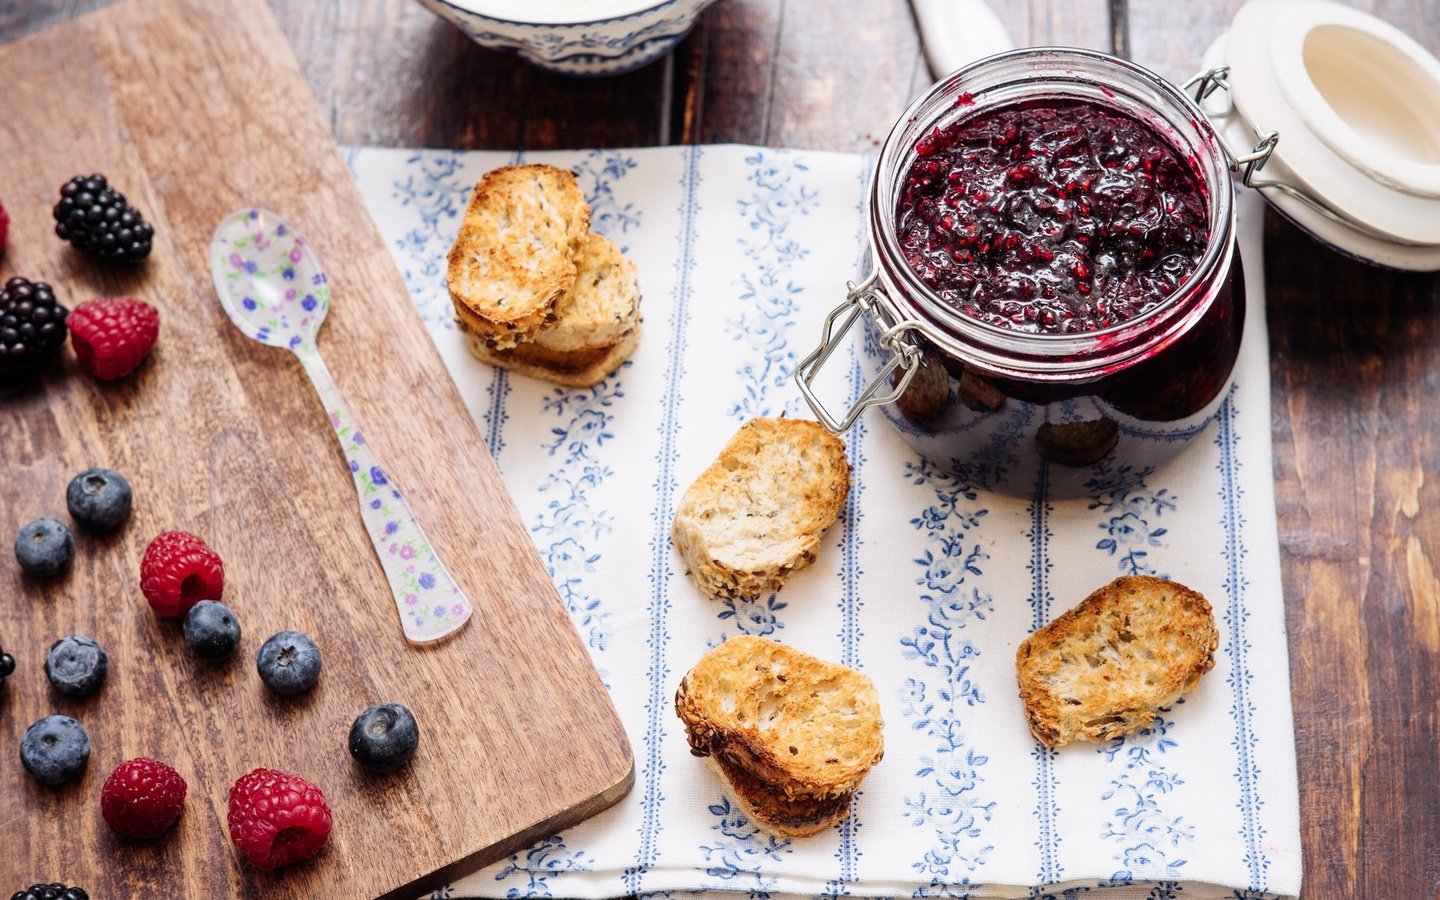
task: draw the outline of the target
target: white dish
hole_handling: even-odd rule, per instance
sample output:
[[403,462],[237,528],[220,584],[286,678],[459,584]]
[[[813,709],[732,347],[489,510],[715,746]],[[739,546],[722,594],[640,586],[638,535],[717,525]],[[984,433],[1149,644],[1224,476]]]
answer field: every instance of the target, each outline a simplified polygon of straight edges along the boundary
[[591,76],[620,74],[638,68],[664,56],[689,32],[700,12],[715,0],[419,0],[425,7],[451,22],[482,46],[513,51],[540,67],[567,74]]
[[[1390,268],[1428,272],[1440,267],[1440,61],[1393,26],[1353,8],[1325,0],[1252,0],[1234,18],[1231,29],[1206,51],[1205,67],[1228,65],[1229,93],[1217,92],[1203,107],[1234,153],[1248,153],[1261,135],[1273,131],[1280,135],[1256,182],[1279,181],[1295,191],[1266,186],[1260,191],[1274,208],[1319,240],[1357,259]],[[1296,195],[1301,192],[1335,213],[1332,217]]]
[[570,24],[601,21],[633,14],[658,4],[658,0],[449,0],[450,4],[470,12],[490,18],[518,23],[541,24]]

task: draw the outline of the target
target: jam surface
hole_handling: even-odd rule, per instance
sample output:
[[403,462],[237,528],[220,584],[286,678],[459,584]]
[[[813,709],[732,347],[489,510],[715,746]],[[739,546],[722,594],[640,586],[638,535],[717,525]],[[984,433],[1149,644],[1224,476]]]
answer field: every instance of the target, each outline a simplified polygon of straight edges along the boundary
[[907,264],[943,300],[972,317],[991,324],[1032,333],[1078,333],[1103,329],[1142,316],[1188,279],[1203,254],[1209,237],[1206,189],[1193,164],[1152,128],[1123,113],[1078,100],[1043,99],[985,109],[924,135],[916,144],[917,157],[904,178],[898,205],[897,232]]

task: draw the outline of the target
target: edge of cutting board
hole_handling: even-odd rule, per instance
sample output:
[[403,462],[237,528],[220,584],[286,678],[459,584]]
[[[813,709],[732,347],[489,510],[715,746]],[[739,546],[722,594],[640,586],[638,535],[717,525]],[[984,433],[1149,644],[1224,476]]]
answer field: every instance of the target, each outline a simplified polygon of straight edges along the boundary
[[[98,462],[124,471],[137,489],[133,518],[118,536],[101,540],[81,534],[74,570],[52,583],[34,583],[0,564],[0,631],[21,667],[0,689],[0,747],[14,747],[27,723],[53,711],[83,719],[96,747],[85,775],[60,789],[42,789],[23,774],[13,751],[0,756],[0,821],[25,822],[0,860],[7,877],[79,882],[95,895],[414,897],[618,803],[635,781],[634,755],[612,702],[409,296],[285,40],[263,0],[127,0],[1,48],[0,149],[8,159],[5,201],[13,221],[0,272],[50,281],[68,307],[89,296],[135,292],[161,308],[161,342],[136,375],[109,386],[80,373],[69,350],[33,389],[0,396],[0,481],[22,487],[0,495],[0,533],[38,515],[63,515],[64,487],[73,473]],[[393,479],[402,485],[435,546],[477,607],[467,627],[435,648],[405,644],[386,583],[357,513],[354,491],[319,406],[291,355],[247,342],[230,328],[212,291],[205,251],[213,224],[230,209],[246,205],[274,207],[304,230],[329,271],[335,301],[319,341],[331,369]],[[226,559],[226,597],[246,626],[239,654],[225,666],[207,668],[185,654],[171,626],[152,617],[135,584],[140,552],[150,536],[172,526],[202,533]],[[240,861],[223,832],[228,784],[257,764],[294,771],[322,784],[337,815],[330,846],[314,860],[267,875]],[[49,213],[59,183],[81,170],[106,172],[156,226],[155,253],[141,270],[118,271],[90,264],[52,235]],[[185,812],[171,832],[144,845],[120,842],[99,821],[98,788],[114,764],[137,755],[157,755],[178,767],[191,786]],[[359,708],[382,699],[412,704],[426,736],[412,766],[380,781],[358,773],[344,750],[343,732]],[[265,635],[286,626],[311,631],[328,651],[320,686],[305,697],[279,702],[261,688],[249,659]],[[111,675],[98,697],[76,702],[49,693],[35,659],[55,636],[92,633],[110,652]],[[370,348],[376,329],[388,335],[389,354]]]

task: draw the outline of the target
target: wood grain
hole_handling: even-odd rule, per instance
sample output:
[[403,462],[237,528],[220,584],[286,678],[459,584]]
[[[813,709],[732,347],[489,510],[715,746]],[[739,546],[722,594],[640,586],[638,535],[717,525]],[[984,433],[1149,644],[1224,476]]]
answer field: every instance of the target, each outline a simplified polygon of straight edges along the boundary
[[[937,76],[929,70],[908,0],[883,0],[849,5],[841,15],[828,0],[779,0],[775,2],[731,2],[712,6],[695,37],[679,54],[691,76],[686,87],[686,102],[677,140],[705,143],[730,142],[860,152],[877,152],[899,112]],[[1110,49],[1105,0],[1078,0],[1072,3],[1034,0],[996,5],[996,11],[1009,29],[1028,44],[1060,44]]]
[[[1438,584],[1440,420],[1434,398],[1440,387],[1440,281],[1433,276],[1399,275],[1357,265],[1323,249],[1271,215],[1266,238],[1276,482],[1299,758],[1307,898],[1415,898],[1436,896],[1440,881],[1440,789],[1436,783],[1440,655],[1440,591]],[[512,58],[478,49],[406,0],[335,4],[273,0],[273,6],[341,142],[410,146],[544,148],[690,141],[750,141],[840,150],[869,150],[908,100],[927,82],[910,13],[901,0],[829,5],[798,0],[721,0],[673,57],[622,80],[551,80]],[[1118,50],[1172,78],[1188,77],[1242,0],[1027,1],[993,4],[1018,39]],[[1440,51],[1440,5],[1426,0],[1362,0],[1355,5],[1386,17],[1434,51]],[[103,0],[34,0],[0,5],[0,39],[9,39]],[[491,78],[504,90],[469,90],[461,71]],[[32,425],[26,441],[55,440],[53,426]],[[519,120],[560,126],[516,128]]]
[[[1290,646],[1307,897],[1433,897],[1440,885],[1440,861],[1435,852],[1440,815],[1437,738],[1440,733],[1440,597],[1435,572],[1440,540],[1440,428],[1435,401],[1440,383],[1440,335],[1434,326],[1440,307],[1440,279],[1433,275],[1400,274],[1366,267],[1320,247],[1288,222],[1268,213],[1265,238],[1267,311],[1272,360],[1272,409],[1277,505]],[[1239,0],[1182,5],[1156,0],[1131,0],[1129,15],[1136,60],[1177,79],[1199,70],[1202,52],[1227,26]],[[1356,4],[1395,24],[1433,51],[1440,52],[1440,5],[1399,0]]]
[[[1,889],[59,877],[83,884],[96,896],[412,897],[617,801],[634,776],[628,743],[608,697],[394,268],[273,20],[257,0],[133,0],[0,50],[0,67],[27,74],[0,83],[0,153],[8,160],[5,203],[14,219],[4,269],[50,281],[70,304],[94,294],[134,293],[162,309],[162,340],[137,376],[114,385],[98,385],[69,362],[42,383],[1,400],[0,521],[9,532],[38,514],[64,515],[64,488],[72,473],[98,463],[125,471],[138,491],[133,518],[118,538],[82,538],[75,567],[60,581],[36,584],[0,566],[0,629],[20,668],[1,690],[0,744],[14,748],[27,724],[52,711],[76,716],[90,731],[95,748],[85,777],[55,791],[34,784],[11,752],[0,769]],[[355,494],[320,407],[292,356],[242,339],[220,312],[205,262],[210,232],[223,213],[247,203],[271,206],[301,224],[329,271],[335,302],[320,345],[374,447],[477,608],[470,626],[439,646],[416,649],[405,643],[384,577],[357,515]],[[221,666],[206,665],[187,655],[175,625],[155,619],[137,591],[138,557],[150,535],[174,526],[201,533],[227,561],[226,597],[246,629],[238,656]],[[337,820],[330,846],[312,863],[269,876],[242,864],[225,839],[226,793],[234,779],[260,765],[303,774],[327,791]],[[156,254],[136,272],[105,270],[78,258],[50,233],[48,210],[57,186],[73,173],[104,170],[156,223]],[[121,847],[96,814],[98,787],[114,765],[137,754],[163,757],[187,777],[191,795],[175,833],[153,843]],[[414,763],[392,777],[367,777],[349,759],[344,743],[350,721],[365,705],[398,701],[414,709],[425,737]],[[290,627],[314,635],[328,664],[317,689],[286,702],[264,690],[250,660],[265,636]],[[96,636],[112,659],[109,681],[96,697],[74,702],[53,695],[39,670],[45,646],[73,631]]]

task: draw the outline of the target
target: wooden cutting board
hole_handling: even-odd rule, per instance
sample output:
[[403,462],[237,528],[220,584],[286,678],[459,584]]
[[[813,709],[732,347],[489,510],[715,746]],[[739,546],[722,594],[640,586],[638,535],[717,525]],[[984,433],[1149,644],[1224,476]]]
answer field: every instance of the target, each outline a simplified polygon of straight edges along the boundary
[[[83,885],[95,897],[415,897],[614,804],[633,782],[633,759],[624,731],[484,446],[425,331],[285,41],[262,0],[131,0],[0,50],[0,199],[13,219],[0,273],[49,281],[68,307],[95,295],[135,294],[162,310],[160,343],[136,376],[102,385],[79,370],[69,348],[41,383],[0,396],[0,642],[18,661],[0,693],[0,894],[50,879]],[[220,216],[249,203],[275,209],[305,231],[329,272],[335,300],[319,344],[365,433],[477,610],[465,630],[437,647],[414,648],[404,640],[389,590],[361,523],[349,474],[319,405],[294,357],[244,340],[225,320],[211,284],[204,250]],[[178,628],[153,616],[138,589],[138,559],[151,536],[172,527],[200,533],[225,558],[225,599],[243,621],[242,647],[225,665],[206,664],[187,654]],[[299,774],[323,787],[336,823],[328,848],[310,862],[265,875],[239,860],[225,829],[227,791],[235,779],[259,765]],[[31,518],[48,515],[67,521],[64,492],[72,475],[95,464],[126,473],[136,490],[134,514],[119,536],[100,540],[77,531],[77,555],[69,575],[47,583],[24,579],[9,556],[10,535]],[[156,228],[154,256],[140,269],[123,272],[90,263],[53,235],[50,209],[64,180],[101,171],[143,211]],[[112,836],[99,814],[100,785],[116,764],[142,754],[170,762],[190,784],[185,811],[175,829],[156,841],[129,844]],[[415,711],[423,733],[419,754],[405,771],[380,778],[359,771],[345,749],[349,724],[365,706],[400,701]],[[18,762],[17,743],[29,723],[52,712],[75,716],[88,727],[94,750],[84,777],[55,790],[33,783]],[[318,688],[289,701],[269,695],[257,676],[253,657],[266,636],[287,628],[314,635],[326,661]],[[110,656],[110,676],[98,695],[77,702],[55,695],[42,673],[44,652],[55,638],[78,631],[98,638]]]

